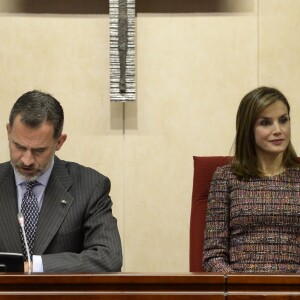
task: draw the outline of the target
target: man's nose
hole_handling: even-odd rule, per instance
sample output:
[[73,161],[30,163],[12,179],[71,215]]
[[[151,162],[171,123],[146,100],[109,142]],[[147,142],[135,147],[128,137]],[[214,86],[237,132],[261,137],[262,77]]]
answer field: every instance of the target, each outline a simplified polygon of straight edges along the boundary
[[34,159],[32,155],[31,151],[28,150],[24,152],[22,156],[22,159],[21,160],[24,165],[29,166],[32,164],[33,164],[34,160]]

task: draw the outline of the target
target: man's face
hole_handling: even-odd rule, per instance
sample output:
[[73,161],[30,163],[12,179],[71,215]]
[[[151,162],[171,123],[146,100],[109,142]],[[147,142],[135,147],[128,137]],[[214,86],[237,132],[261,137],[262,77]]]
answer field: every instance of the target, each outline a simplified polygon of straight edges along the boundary
[[34,180],[46,171],[49,167],[56,150],[59,150],[66,139],[66,135],[62,134],[58,139],[53,138],[54,129],[53,124],[48,122],[43,122],[39,128],[30,128],[22,123],[18,114],[13,123],[12,127],[7,123],[7,131],[8,135],[10,156],[12,165],[24,180]]

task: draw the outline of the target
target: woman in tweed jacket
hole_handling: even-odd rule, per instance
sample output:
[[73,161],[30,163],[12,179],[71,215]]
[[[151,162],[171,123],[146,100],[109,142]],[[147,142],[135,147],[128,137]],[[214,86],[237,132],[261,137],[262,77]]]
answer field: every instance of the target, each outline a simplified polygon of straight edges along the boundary
[[236,134],[233,160],[230,164],[217,169],[212,179],[208,204],[206,224],[204,254],[204,267],[206,271],[227,273],[232,272],[300,273],[300,171],[298,158],[290,140],[291,136],[290,119],[290,106],[285,96],[277,89],[266,87],[260,87],[248,93],[242,100],[239,106],[236,119]]

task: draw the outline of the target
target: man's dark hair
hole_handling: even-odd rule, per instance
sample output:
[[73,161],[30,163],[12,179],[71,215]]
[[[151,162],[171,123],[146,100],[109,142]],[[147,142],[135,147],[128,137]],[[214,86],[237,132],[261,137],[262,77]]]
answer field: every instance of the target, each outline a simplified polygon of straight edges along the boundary
[[33,90],[25,93],[16,101],[11,110],[9,118],[9,123],[12,128],[15,117],[19,115],[21,122],[27,126],[34,128],[38,128],[44,121],[52,123],[54,127],[54,133],[53,137],[58,138],[62,133],[64,121],[64,114],[63,109],[58,100],[56,100],[52,95],[37,90]]

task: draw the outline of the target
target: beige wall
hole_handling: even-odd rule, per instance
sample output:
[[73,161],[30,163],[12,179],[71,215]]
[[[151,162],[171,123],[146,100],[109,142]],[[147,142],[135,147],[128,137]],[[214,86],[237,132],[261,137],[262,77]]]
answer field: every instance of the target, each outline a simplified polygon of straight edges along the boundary
[[[59,6],[59,1],[31,1],[34,10],[24,6],[25,1],[5,0],[0,6],[1,65],[0,80],[1,85],[0,138],[3,142],[0,151],[0,161],[8,160],[5,126],[11,105],[24,92],[36,88],[51,92],[60,100],[65,109],[66,119],[65,131],[68,135],[68,141],[58,155],[64,159],[76,161],[96,169],[110,177],[112,181],[111,195],[114,202],[114,213],[118,219],[124,250],[124,271],[165,272],[188,272],[190,206],[193,170],[192,155],[228,155],[234,138],[234,125],[237,106],[242,96],[251,89],[259,85],[270,85],[278,87],[289,97],[292,108],[294,143],[300,154],[300,142],[297,134],[300,128],[300,103],[297,98],[300,74],[300,40],[298,36],[300,27],[300,0],[277,0],[201,1],[201,6],[192,1],[191,12],[178,13],[179,8],[189,6],[188,1],[154,1],[147,2],[139,1],[136,22],[136,41],[137,101],[133,103],[109,103],[109,17],[107,13],[108,4],[103,0],[96,14],[88,14],[79,0],[73,9]],[[59,14],[41,14],[58,10]],[[84,13],[66,14],[70,11]],[[87,1],[91,5],[95,5],[95,1]]]

